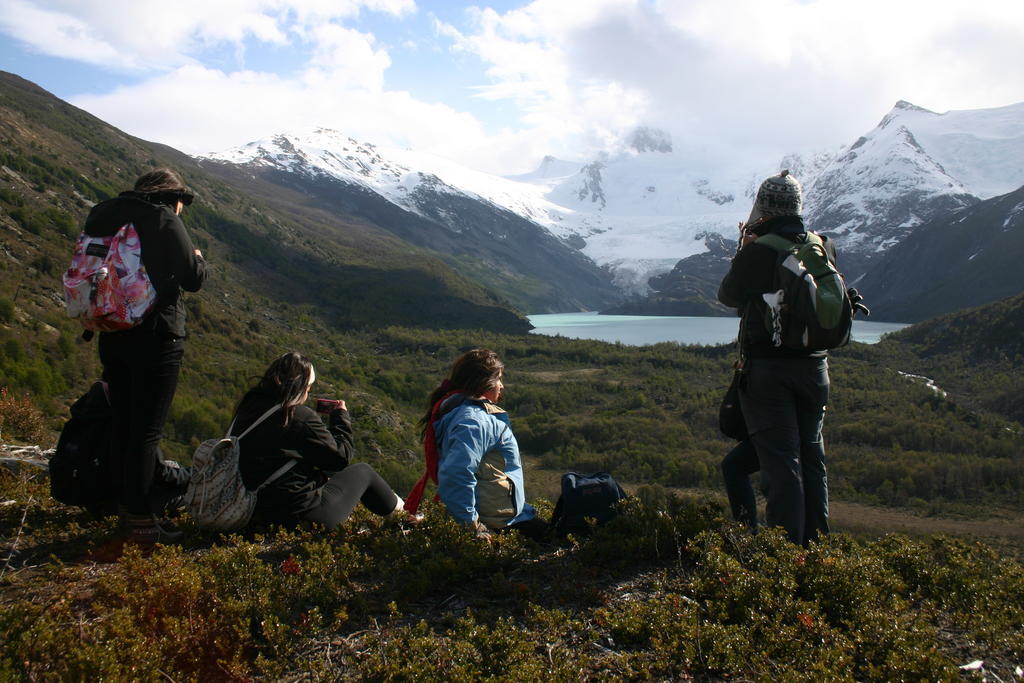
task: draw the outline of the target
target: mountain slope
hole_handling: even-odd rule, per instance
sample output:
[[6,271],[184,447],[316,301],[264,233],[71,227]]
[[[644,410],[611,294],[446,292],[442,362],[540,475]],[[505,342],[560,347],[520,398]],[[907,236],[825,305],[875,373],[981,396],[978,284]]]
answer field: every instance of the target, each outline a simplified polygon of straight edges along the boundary
[[[674,151],[667,133],[642,127],[632,135],[629,146],[582,165],[547,157],[535,172],[510,178],[489,176],[430,155],[360,143],[325,129],[280,136],[204,157],[204,163],[231,163],[258,175],[285,184],[300,185],[319,202],[365,215],[380,214],[397,207],[413,214],[386,226],[410,240],[410,232],[430,247],[433,240],[452,248],[439,234],[457,233],[456,247],[468,240],[480,254],[503,240],[525,246],[531,251],[523,266],[543,270],[540,276],[589,306],[610,303],[618,293],[604,285],[610,273],[619,291],[646,292],[648,276],[669,271],[678,259],[704,251],[702,233],[731,230],[736,221],[736,197],[749,194],[754,175],[744,171],[738,180],[716,163],[696,161],[690,150]],[[601,283],[583,279],[584,289],[576,287],[581,275],[592,279],[593,264],[587,273],[570,256],[575,249],[601,267]],[[514,250],[500,250],[501,259],[517,257]],[[556,245],[543,238],[545,231],[557,239]],[[438,224],[432,232],[419,219]],[[530,224],[515,222],[511,213]]]
[[635,298],[603,312],[614,315],[725,316],[735,315],[735,311],[726,307],[717,301],[717,288],[728,269],[737,244],[715,233],[704,235],[704,241],[709,251],[679,261],[670,272],[649,278],[649,285],[652,291],[648,296]]
[[865,275],[863,288],[869,295],[874,317],[878,319],[915,322],[951,311],[979,305],[1024,292],[1024,278],[1021,274],[1021,265],[1024,261],[1024,187],[1007,194],[981,202],[923,224],[901,242],[877,257]]
[[435,157],[406,150],[380,148],[353,140],[329,129],[316,129],[302,133],[281,135],[201,159],[203,167],[221,176],[248,177],[301,192],[309,205],[367,219],[400,238],[439,253],[451,265],[480,282],[498,288],[504,295],[530,311],[595,309],[619,298],[606,273],[566,243],[555,237],[534,221],[547,209],[544,201],[528,187],[467,169]]
[[1024,182],[1024,164],[1017,159],[1024,151],[1024,105],[992,110],[938,114],[901,101],[882,120],[878,126],[828,163],[820,172],[805,179],[808,224],[839,239],[846,258],[847,275],[855,281],[875,256],[913,233],[920,224],[947,212],[970,205],[1000,189],[1004,193]]
[[903,329],[887,337],[870,352],[878,356],[878,363],[887,364],[891,355],[898,354],[907,370],[932,379],[944,390],[949,391],[958,400],[1024,424],[1024,315],[1024,293],[976,307],[936,317]]
[[891,335],[892,341],[913,345],[916,354],[925,359],[933,359],[944,355],[955,354],[961,356],[971,363],[982,363],[992,361],[1009,362],[1013,368],[1024,364],[1024,294],[1018,294],[998,301],[933,318],[903,329]]
[[[925,223],[960,220],[958,211],[1024,184],[1024,103],[999,108],[938,114],[901,101],[883,118],[877,127],[845,149],[811,155],[790,155],[782,160],[781,167],[790,168],[803,184],[805,192],[805,216],[808,226],[837,240],[844,274],[872,301],[882,301],[889,293],[889,283],[877,279],[883,266],[875,263],[898,245],[925,230]],[[707,274],[716,270],[724,275],[725,269],[718,255],[708,250],[679,262],[670,276],[677,290],[693,291],[697,301],[714,296]],[[974,251],[998,252],[1002,243],[985,244],[996,232],[978,231],[969,239]],[[926,263],[933,269],[928,280],[952,287],[942,260]],[[971,300],[976,303],[1016,292],[1005,270],[993,279],[1006,280],[1009,287],[994,284],[991,298]],[[955,298],[948,298],[938,307],[930,307],[924,316],[954,310]],[[733,237],[733,227],[716,230],[727,238]],[[891,319],[892,313],[884,305],[879,311]]]
[[[253,292],[286,305],[312,305],[336,325],[363,327],[398,323],[458,327],[487,327],[508,331],[526,331],[529,323],[510,311],[499,297],[455,273],[430,254],[398,240],[373,226],[321,211],[295,211],[293,206],[276,207],[271,197],[252,195],[203,171],[191,158],[168,147],[134,139],[12,74],[0,73],[0,138],[4,143],[0,158],[0,209],[1,237],[6,255],[22,268],[35,261],[48,263],[46,276],[31,283],[44,299],[60,302],[59,274],[82,219],[92,204],[129,187],[139,173],[160,163],[176,167],[197,192],[197,201],[182,217],[217,272],[210,286],[217,294],[201,293],[200,298],[222,297],[229,301]],[[2,291],[14,292],[16,273],[1,271]]]

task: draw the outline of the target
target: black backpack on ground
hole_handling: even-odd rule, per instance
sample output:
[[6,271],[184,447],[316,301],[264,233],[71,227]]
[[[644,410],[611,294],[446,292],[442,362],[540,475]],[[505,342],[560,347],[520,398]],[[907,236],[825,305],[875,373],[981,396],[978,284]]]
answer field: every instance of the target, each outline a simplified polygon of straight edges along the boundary
[[[51,496],[60,503],[81,507],[99,518],[117,513],[119,473],[114,471],[110,456],[110,448],[114,433],[113,414],[106,383],[98,380],[70,408],[71,417],[62,429],[55,452],[49,463]],[[154,510],[171,510],[177,507],[190,479],[190,470],[161,457],[156,469],[151,496]]]
[[56,500],[67,505],[80,506],[97,515],[116,512],[117,493],[114,484],[117,480],[110,471],[109,452],[112,429],[112,411],[105,382],[98,381],[70,407],[71,417],[62,429],[55,452],[49,463],[51,496]]
[[626,493],[609,472],[599,472],[587,475],[571,472],[562,475],[561,484],[561,494],[554,511],[551,522],[556,531],[560,533],[579,533],[588,531],[590,527],[587,522],[587,518],[595,519],[598,525],[602,525],[617,515],[616,503],[627,497]]

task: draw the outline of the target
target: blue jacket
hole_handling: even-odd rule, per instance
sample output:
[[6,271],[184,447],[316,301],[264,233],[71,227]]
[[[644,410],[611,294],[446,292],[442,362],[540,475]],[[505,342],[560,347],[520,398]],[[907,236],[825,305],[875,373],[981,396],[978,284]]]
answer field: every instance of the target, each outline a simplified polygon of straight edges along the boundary
[[518,445],[511,429],[507,413],[489,401],[469,398],[462,394],[454,394],[441,407],[442,416],[434,424],[439,457],[438,470],[439,496],[454,519],[467,526],[478,521],[493,531],[531,519],[536,515],[534,508],[525,502],[523,471]]

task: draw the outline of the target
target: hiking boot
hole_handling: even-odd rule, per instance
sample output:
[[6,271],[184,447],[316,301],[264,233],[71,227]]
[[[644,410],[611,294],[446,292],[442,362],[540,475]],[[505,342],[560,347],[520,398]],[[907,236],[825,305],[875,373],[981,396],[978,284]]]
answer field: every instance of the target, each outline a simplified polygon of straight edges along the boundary
[[157,544],[167,545],[180,543],[184,537],[184,533],[165,521],[159,521],[154,515],[131,515],[128,517],[129,531],[127,541],[141,546],[151,546]]
[[425,518],[423,514],[411,513],[405,510],[390,513],[385,516],[385,524],[395,526],[405,533],[421,524]]
[[180,495],[170,499],[164,507],[164,515],[169,518],[174,518],[178,517],[186,511],[185,495]]

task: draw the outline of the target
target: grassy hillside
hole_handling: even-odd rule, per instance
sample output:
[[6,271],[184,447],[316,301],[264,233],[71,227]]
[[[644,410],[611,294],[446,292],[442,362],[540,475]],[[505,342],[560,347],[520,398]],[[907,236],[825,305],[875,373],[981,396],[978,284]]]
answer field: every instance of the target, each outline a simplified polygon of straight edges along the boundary
[[1024,307],[1024,295],[1018,295],[994,303],[938,317],[904,329],[893,335],[879,346],[878,353],[883,357],[892,354],[901,359],[910,371],[935,379],[956,401],[1024,423]]
[[206,173],[188,157],[169,148],[134,139],[11,74],[0,74],[0,204],[7,272],[17,264],[36,268],[28,273],[6,272],[3,287],[11,291],[11,281],[54,294],[44,278],[59,276],[70,253],[70,243],[90,205],[129,187],[142,171],[166,164],[180,171],[197,193],[197,201],[182,217],[216,269],[215,294],[199,295],[207,300],[246,293],[260,294],[274,300],[317,305],[338,326],[371,327],[400,321],[428,325],[443,320],[446,327],[487,327],[515,332],[529,329],[525,320],[509,311],[496,295],[463,278],[426,251],[406,244],[363,222],[294,205],[276,206],[260,195],[245,192]]
[[[751,537],[724,522],[716,501],[670,498],[669,488],[721,489],[718,463],[732,444],[716,431],[717,405],[729,379],[730,347],[644,347],[510,334],[521,322],[493,297],[437,262],[364,224],[340,222],[297,204],[286,213],[207,175],[173,150],[137,141],[11,77],[0,78],[0,370],[1,439],[51,444],[66,408],[97,375],[96,351],[64,316],[58,280],[86,207],[128,185],[141,169],[163,162],[183,169],[200,194],[186,220],[216,270],[209,287],[187,299],[192,334],[164,445],[168,454],[185,460],[198,441],[221,433],[239,396],[273,356],[300,348],[318,365],[316,394],[347,398],[354,416],[358,458],[374,464],[399,491],[408,490],[421,465],[413,426],[425,396],[457,353],[476,344],[498,349],[508,364],[506,401],[522,450],[547,473],[608,468],[640,494],[619,523],[592,539],[534,546],[508,537],[486,546],[464,535],[436,511],[415,530],[360,518],[327,535],[275,532],[223,541],[189,528],[186,548],[114,560],[118,552],[114,520],[95,522],[48,499],[45,482],[0,475],[0,678],[219,680],[229,678],[393,679],[417,676],[467,680],[482,678],[802,678],[868,680],[957,678],[957,665],[980,658],[1005,681],[1024,660],[1024,568],[985,546],[951,539],[867,538],[836,537],[807,552],[788,545],[774,532]],[[854,344],[832,356],[833,397],[826,423],[831,489],[838,499],[931,515],[989,515],[1024,504],[1024,461],[1019,401],[1021,297],[909,328],[876,346]],[[935,379],[945,396],[911,374]]]
[[536,544],[508,534],[488,545],[456,526],[436,507],[428,508],[427,521],[413,528],[361,514],[335,531],[275,531],[217,540],[189,528],[187,545],[142,556],[136,550],[120,557],[111,523],[81,527],[69,513],[46,502],[40,486],[0,479],[0,522],[19,536],[15,560],[0,571],[0,676],[5,680],[447,680],[718,679],[823,680],[959,680],[961,665],[981,659],[986,674],[1008,681],[1024,656],[1024,566],[981,545],[947,538],[916,540],[895,536],[863,542],[838,534],[806,551],[791,544],[777,530],[753,536],[722,521],[720,505],[698,498],[647,497],[627,503],[620,517],[591,537]]

